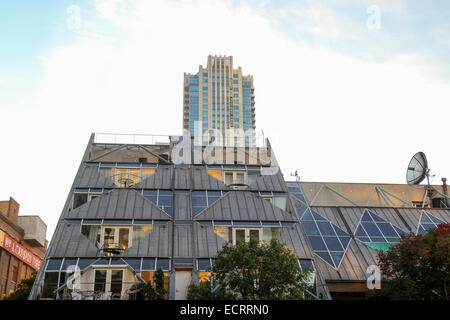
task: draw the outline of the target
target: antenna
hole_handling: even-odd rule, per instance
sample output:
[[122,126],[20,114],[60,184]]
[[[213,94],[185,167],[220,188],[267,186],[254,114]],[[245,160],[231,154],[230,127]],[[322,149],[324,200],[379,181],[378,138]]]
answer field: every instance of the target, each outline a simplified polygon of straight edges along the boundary
[[291,173],[291,177],[292,176],[296,177],[296,182],[300,182],[300,175],[299,177],[298,173],[296,169],[294,174]]
[[[427,158],[423,152],[417,152],[411,159],[407,169],[406,178],[408,185],[417,185],[421,183],[427,177],[427,187],[422,203],[422,207],[424,207],[426,197],[429,196],[431,202],[434,194],[438,194],[446,199],[447,202],[450,198],[446,193],[442,193],[430,185],[430,177],[434,178],[436,175],[430,175],[430,170],[428,166]],[[448,203],[445,203],[446,208]]]
[[427,159],[423,152],[417,152],[412,158],[409,163],[406,175],[406,180],[409,185],[415,185],[420,184],[427,176],[428,183],[429,185],[429,171]]

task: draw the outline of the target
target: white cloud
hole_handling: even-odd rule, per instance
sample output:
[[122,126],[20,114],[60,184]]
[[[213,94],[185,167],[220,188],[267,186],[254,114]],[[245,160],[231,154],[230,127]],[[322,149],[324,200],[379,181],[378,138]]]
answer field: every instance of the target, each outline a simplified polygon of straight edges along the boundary
[[[11,120],[1,128],[2,144],[13,156],[2,158],[2,178],[5,182],[0,188],[2,199],[12,195],[22,204],[22,213],[39,211],[52,232],[63,206],[91,132],[180,134],[182,126],[182,88],[183,72],[197,72],[199,64],[205,65],[208,54],[234,55],[235,66],[242,66],[244,72],[255,76],[257,125],[270,138],[285,176],[298,169],[302,179],[320,181],[404,182],[404,172],[410,157],[420,149],[427,153],[432,168],[437,175],[448,175],[447,155],[443,147],[447,132],[450,84],[434,78],[434,66],[427,65],[420,55],[399,56],[385,63],[366,62],[322,48],[296,43],[273,29],[271,19],[245,6],[233,7],[230,1],[124,1],[116,2],[116,7],[98,7],[99,13],[84,24],[78,43],[56,48],[43,58],[45,72],[39,94],[27,107],[7,107],[6,112]],[[99,32],[98,25],[103,23],[106,16],[110,27]],[[334,30],[333,23],[326,28]]]

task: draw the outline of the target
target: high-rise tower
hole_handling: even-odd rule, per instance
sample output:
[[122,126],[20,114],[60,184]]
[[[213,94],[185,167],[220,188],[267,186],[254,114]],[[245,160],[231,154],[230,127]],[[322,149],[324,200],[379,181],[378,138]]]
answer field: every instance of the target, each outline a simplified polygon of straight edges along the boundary
[[208,130],[214,129],[216,138],[215,143],[224,146],[253,146],[255,138],[255,105],[253,79],[252,75],[243,76],[241,68],[233,69],[233,56],[213,56],[209,55],[206,69],[200,64],[198,73],[194,74],[184,73],[183,129],[189,131],[190,135],[195,136],[195,144],[207,144],[209,139]]

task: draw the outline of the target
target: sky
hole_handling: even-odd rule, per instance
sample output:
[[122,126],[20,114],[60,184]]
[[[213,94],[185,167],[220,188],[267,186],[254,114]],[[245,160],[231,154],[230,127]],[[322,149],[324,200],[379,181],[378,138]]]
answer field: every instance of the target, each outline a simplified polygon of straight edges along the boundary
[[233,55],[234,67],[241,66],[244,74],[254,75],[257,130],[269,138],[286,180],[297,169],[302,181],[391,183],[405,183],[406,168],[411,157],[420,150],[426,153],[435,185],[441,183],[441,177],[450,177],[448,161],[450,98],[450,7],[449,1],[389,0],[272,1],[268,0],[57,0],[0,1],[0,142],[3,150],[0,157],[0,200],[14,199],[20,203],[20,214],[38,214],[47,225],[47,239],[51,238],[92,132],[155,134],[182,134],[182,108],[183,72],[196,73],[199,65],[206,65],[208,55]]

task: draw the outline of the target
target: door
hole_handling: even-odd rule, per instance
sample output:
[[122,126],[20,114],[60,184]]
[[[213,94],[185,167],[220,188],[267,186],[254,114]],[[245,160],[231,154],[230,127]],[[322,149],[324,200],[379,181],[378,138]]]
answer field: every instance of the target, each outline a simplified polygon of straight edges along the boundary
[[104,299],[116,298],[120,298],[122,293],[123,283],[123,278],[124,272],[120,269],[95,269],[94,287],[94,291],[104,293]]
[[187,293],[188,287],[190,284],[192,280],[192,271],[176,271],[175,280],[176,291],[175,292],[175,299],[178,300],[186,300],[187,298]]
[[262,236],[262,229],[258,228],[233,228],[232,237],[232,242],[235,246],[242,242],[256,241],[261,243],[263,239]]
[[120,248],[126,250],[131,246],[130,235],[130,227],[103,227],[103,235],[102,240],[103,238],[102,248]]

